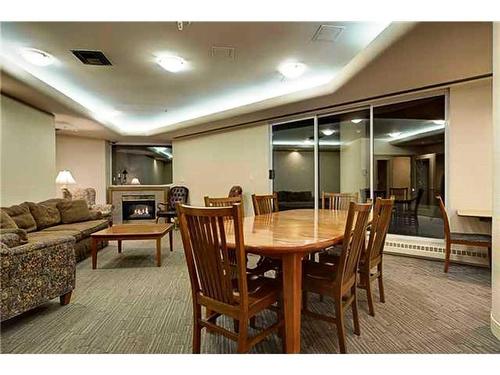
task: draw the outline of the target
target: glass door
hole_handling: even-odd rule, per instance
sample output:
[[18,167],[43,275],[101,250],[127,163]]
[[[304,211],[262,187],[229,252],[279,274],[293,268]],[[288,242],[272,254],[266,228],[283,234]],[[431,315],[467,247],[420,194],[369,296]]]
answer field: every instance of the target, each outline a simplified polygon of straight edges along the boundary
[[270,176],[273,181],[273,191],[278,194],[279,209],[284,210],[306,208],[314,208],[315,192],[315,148],[314,117],[280,124],[272,125],[272,147],[273,169]]
[[351,193],[358,196],[358,201],[365,202],[370,196],[370,112],[369,108],[318,117],[319,161],[319,200],[323,192]]

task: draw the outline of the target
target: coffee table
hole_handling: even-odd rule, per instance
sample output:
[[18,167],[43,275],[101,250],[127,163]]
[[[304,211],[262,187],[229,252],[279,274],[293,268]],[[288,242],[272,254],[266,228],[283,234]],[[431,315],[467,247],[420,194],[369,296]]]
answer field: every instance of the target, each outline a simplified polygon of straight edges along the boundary
[[[115,240],[118,241],[118,253],[122,253],[122,241],[127,240],[156,240],[156,263],[159,268],[161,265],[161,238],[173,230],[173,224],[152,224],[130,224],[114,225],[110,227],[91,234],[92,269],[96,269],[97,265],[97,243],[100,241],[111,241]],[[173,251],[172,243],[170,243],[170,251]]]

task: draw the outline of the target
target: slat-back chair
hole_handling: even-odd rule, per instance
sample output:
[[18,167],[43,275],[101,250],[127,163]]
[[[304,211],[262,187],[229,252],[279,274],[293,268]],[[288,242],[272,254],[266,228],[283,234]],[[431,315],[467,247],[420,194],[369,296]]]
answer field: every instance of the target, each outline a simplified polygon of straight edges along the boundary
[[491,251],[492,245],[492,240],[491,235],[486,234],[466,233],[451,232],[448,217],[444,203],[440,195],[435,197],[438,201],[444,224],[445,246],[445,259],[444,272],[447,273],[449,268],[451,249],[451,245],[454,244],[470,246],[486,247],[488,251],[489,265],[491,269],[491,261],[492,255]]
[[328,208],[332,210],[344,210],[344,211],[348,210],[351,202],[358,203],[358,193],[338,193],[322,192],[322,208],[324,209]]
[[243,209],[243,205],[242,198],[241,196],[227,197],[213,197],[205,196],[204,198],[205,206],[208,207],[226,207],[231,206],[235,204],[241,204],[242,206],[242,211]]
[[[335,323],[337,327],[340,352],[346,353],[345,341],[344,318],[345,311],[348,307],[352,308],[355,335],[359,335],[360,331],[357,300],[357,275],[358,265],[365,238],[369,215],[371,208],[371,204],[359,204],[351,202],[349,208],[340,258],[338,263],[331,265],[309,261],[304,261],[303,292],[303,305],[304,313],[319,319]],[[335,304],[335,317],[319,314],[307,309],[307,292],[333,297]]]
[[[282,313],[278,314],[278,322],[265,329],[254,337],[248,335],[248,320],[280,299],[280,286],[273,279],[260,278],[257,284],[252,286],[247,279],[242,220],[241,206],[237,204],[230,207],[202,208],[179,205],[177,208],[182,238],[191,286],[193,306],[193,353],[199,353],[201,345],[201,329],[206,328],[236,341],[238,353],[244,353],[268,335],[279,330],[283,324]],[[236,275],[232,269],[226,239],[225,229],[227,225],[234,225],[236,264]],[[216,324],[216,319],[221,315],[226,315],[238,321],[238,327],[237,332],[230,331]],[[202,319],[201,306],[205,306],[213,314],[205,319]],[[226,219],[231,217],[231,223]]]
[[404,187],[390,187],[389,190],[389,196],[394,195],[396,200],[407,200],[408,198],[408,188]]
[[270,214],[268,213],[276,212],[279,210],[277,193],[266,195],[258,195],[252,194],[252,199],[254,211],[254,215]]
[[[359,270],[360,279],[358,285],[359,288],[366,289],[370,315],[374,316],[375,313],[371,285],[373,281],[378,280],[379,294],[380,302],[385,303],[385,297],[383,283],[383,252],[386,236],[390,225],[393,207],[394,203],[394,199],[385,199],[377,198],[373,210],[372,220],[368,244],[360,259]],[[373,268],[377,268],[376,272],[372,273]]]

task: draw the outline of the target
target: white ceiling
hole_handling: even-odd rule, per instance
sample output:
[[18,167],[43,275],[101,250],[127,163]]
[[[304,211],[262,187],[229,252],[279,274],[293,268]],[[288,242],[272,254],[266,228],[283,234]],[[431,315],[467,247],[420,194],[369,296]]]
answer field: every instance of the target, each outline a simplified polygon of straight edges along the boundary
[[[387,27],[388,23],[358,22],[271,22],[267,23],[245,22],[196,22],[184,25],[183,31],[179,31],[175,22],[98,23],[80,22],[58,22],[36,23],[1,23],[1,54],[3,69],[18,79],[25,80],[27,76],[54,89],[52,94],[67,102],[71,101],[84,108],[93,119],[122,135],[153,135],[201,123],[213,114],[232,116],[268,106],[294,101],[303,93],[326,86],[339,77],[343,68]],[[71,49],[101,50],[114,65],[108,67],[85,66],[72,55]],[[19,56],[20,47],[32,47],[48,52],[56,58],[56,63],[48,67],[33,66]],[[155,56],[165,52],[181,56],[188,61],[189,70],[178,73],[169,73],[155,63]],[[304,75],[296,79],[285,79],[276,71],[278,64],[288,60],[304,62],[308,68]],[[321,24],[341,26],[345,29],[335,43],[311,40]],[[226,46],[235,48],[235,60],[210,56],[212,46]]]

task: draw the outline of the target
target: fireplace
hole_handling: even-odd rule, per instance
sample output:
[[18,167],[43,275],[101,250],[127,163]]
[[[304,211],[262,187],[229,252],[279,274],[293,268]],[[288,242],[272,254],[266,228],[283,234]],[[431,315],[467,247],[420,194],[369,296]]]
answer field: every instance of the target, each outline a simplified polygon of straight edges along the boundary
[[148,220],[155,219],[156,212],[155,197],[154,195],[132,195],[122,195],[122,217],[123,221],[138,220]]

